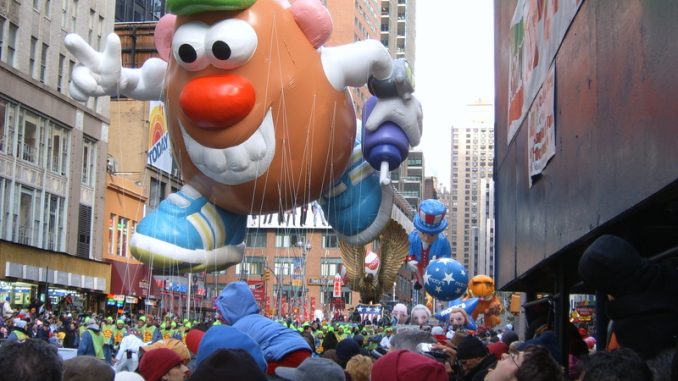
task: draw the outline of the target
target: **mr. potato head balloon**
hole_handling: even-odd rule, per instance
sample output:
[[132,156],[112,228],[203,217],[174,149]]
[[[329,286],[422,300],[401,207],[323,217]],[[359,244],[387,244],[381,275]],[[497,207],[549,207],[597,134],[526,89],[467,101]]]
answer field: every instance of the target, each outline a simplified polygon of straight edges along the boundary
[[331,16],[319,0],[298,0],[291,3],[280,0],[167,0],[168,13],[158,22],[154,36],[160,58],[150,58],[139,69],[121,68],[120,39],[114,34],[108,35],[103,52],[96,52],[77,34],[68,35],[64,43],[79,61],[73,71],[69,91],[74,100],[86,101],[90,96],[121,95],[140,100],[165,100],[172,147],[186,185],[163,201],[155,212],[147,216],[138,224],[130,245],[135,257],[156,267],[191,271],[223,269],[242,260],[247,215],[280,212],[317,199],[326,211],[327,219],[342,239],[359,245],[372,241],[389,222],[393,188],[381,185],[378,176],[362,158],[359,141],[356,137],[356,116],[347,86],[364,86],[369,81],[379,97],[368,115],[363,115],[363,129],[376,132],[383,124],[394,124],[404,132],[396,145],[400,148],[418,144],[421,134],[421,104],[413,96],[410,76],[401,74],[406,64],[392,61],[388,52],[378,40],[368,40],[335,47],[322,47],[332,31]]

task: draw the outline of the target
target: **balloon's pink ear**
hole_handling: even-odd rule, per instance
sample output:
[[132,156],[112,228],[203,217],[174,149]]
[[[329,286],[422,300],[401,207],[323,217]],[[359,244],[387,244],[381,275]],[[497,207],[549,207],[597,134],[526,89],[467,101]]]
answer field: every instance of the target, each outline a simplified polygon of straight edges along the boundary
[[323,45],[330,37],[333,27],[332,20],[328,10],[319,0],[296,0],[291,4],[290,11],[293,15],[296,22],[313,46],[317,48]]
[[176,22],[176,15],[171,14],[167,14],[161,18],[156,25],[154,35],[156,48],[160,56],[163,60],[168,61],[171,50],[171,44]]

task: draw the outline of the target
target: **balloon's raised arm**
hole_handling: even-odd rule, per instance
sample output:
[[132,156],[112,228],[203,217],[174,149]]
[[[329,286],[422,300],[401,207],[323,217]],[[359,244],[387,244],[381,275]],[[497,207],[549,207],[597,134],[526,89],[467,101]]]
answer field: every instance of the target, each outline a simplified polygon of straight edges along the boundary
[[[78,62],[73,71],[69,88],[70,96],[79,101],[86,101],[91,96],[96,97],[110,95],[124,95],[139,99],[160,99],[163,78],[166,65],[163,61],[157,59],[148,60],[153,62],[149,65],[145,64],[141,69],[123,69],[121,61],[121,43],[119,38],[114,32],[106,37],[104,48],[102,52],[97,52],[80,36],[76,34],[70,34],[65,37],[65,46],[75,57]],[[154,61],[161,61],[161,65]],[[154,81],[148,81],[150,77]]]

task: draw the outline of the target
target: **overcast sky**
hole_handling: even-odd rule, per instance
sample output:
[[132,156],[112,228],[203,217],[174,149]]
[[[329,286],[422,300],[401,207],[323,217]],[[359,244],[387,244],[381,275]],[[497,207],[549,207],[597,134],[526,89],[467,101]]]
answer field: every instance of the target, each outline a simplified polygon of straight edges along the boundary
[[417,0],[415,76],[416,83],[415,96],[422,102],[424,115],[424,129],[421,143],[418,148],[425,153],[425,176],[436,176],[449,190],[450,172],[450,128],[464,120],[465,106],[477,99],[481,98],[494,102],[493,45],[494,33],[492,0]]

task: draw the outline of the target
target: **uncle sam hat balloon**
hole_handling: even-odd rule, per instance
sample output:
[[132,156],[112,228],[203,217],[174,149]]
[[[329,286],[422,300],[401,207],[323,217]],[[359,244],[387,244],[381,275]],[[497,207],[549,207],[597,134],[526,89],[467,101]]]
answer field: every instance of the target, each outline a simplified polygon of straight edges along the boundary
[[433,235],[438,234],[445,230],[448,224],[447,220],[445,218],[447,207],[441,202],[434,199],[429,199],[421,201],[418,210],[413,222],[414,222],[415,228],[421,232]]

